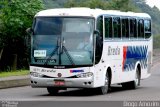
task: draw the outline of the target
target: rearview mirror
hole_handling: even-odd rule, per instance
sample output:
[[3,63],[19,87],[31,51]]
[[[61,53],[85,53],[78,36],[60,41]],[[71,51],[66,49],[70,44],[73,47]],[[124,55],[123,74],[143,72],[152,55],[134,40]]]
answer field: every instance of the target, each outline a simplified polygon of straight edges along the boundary
[[94,35],[100,35],[100,32],[97,30],[95,30],[94,33]]
[[27,27],[26,32],[28,35],[25,35],[24,42],[24,43],[28,48],[30,46],[31,36],[31,35],[33,32],[34,31],[30,28],[28,28]]
[[27,28],[26,31],[28,34],[32,34],[33,33],[33,29],[29,28]]

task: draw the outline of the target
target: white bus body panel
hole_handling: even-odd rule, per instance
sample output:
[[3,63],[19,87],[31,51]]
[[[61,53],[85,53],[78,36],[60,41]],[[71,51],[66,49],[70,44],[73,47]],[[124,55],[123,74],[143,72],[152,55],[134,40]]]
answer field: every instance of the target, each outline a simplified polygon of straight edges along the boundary
[[[143,79],[148,78],[151,74],[150,69],[152,62],[151,63],[152,59],[152,38],[148,40],[132,40],[134,41],[128,40],[121,40],[105,41],[103,47],[103,53],[101,61],[102,60],[103,60],[105,64],[98,64],[101,65],[101,68],[108,67],[110,67],[112,72],[111,83],[112,84],[121,83],[125,82],[132,81],[135,79],[135,75],[136,69],[138,64],[140,64],[141,70],[141,79]],[[131,58],[130,58],[126,56],[125,57],[124,59],[124,47],[127,47],[127,51],[131,51],[127,53],[127,54],[129,53]],[[133,58],[135,57],[134,54],[139,54],[139,58]],[[103,72],[107,72],[106,71],[106,69],[103,69]],[[127,60],[131,60],[129,61],[127,63]],[[125,65],[125,70],[124,67],[124,63]],[[102,74],[103,75],[105,73],[102,73]],[[144,57],[145,55],[145,59]],[[102,80],[104,80],[103,78]],[[136,50],[137,49],[139,50]]]
[[[71,69],[73,68],[67,69],[60,69],[46,68],[40,67],[30,66],[30,73],[31,73],[35,72],[40,74],[44,76],[42,77],[36,77],[32,75],[30,75],[31,81],[31,86],[34,87],[67,87],[84,88],[91,88],[95,87],[95,84],[93,83],[97,83],[93,80],[95,79],[94,76],[94,71],[92,66],[91,68],[89,67],[75,68]],[[76,75],[85,73],[89,73],[87,72],[92,72],[93,74],[93,75],[89,77],[85,77],[81,78],[76,77]],[[65,81],[65,85],[61,86],[55,86],[54,83],[55,85],[55,80],[61,80]],[[61,74],[61,77],[58,76],[58,74]]]

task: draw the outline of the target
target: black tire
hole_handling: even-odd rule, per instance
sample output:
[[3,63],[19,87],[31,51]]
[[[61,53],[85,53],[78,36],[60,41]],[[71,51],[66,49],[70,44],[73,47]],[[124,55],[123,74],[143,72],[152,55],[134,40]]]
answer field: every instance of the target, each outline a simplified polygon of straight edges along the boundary
[[139,85],[140,87],[140,72],[138,68],[136,70],[135,80],[132,82],[131,86],[132,84],[132,89],[136,89]]
[[105,85],[101,87],[98,88],[99,93],[103,95],[108,93],[108,92],[110,85],[110,80],[108,74],[108,72],[106,72],[105,81]]
[[130,82],[122,83],[122,87],[125,89],[136,89],[140,84],[140,72],[138,68],[136,70],[135,80]]
[[59,91],[59,89],[54,87],[47,87],[47,90],[50,95],[57,95]]

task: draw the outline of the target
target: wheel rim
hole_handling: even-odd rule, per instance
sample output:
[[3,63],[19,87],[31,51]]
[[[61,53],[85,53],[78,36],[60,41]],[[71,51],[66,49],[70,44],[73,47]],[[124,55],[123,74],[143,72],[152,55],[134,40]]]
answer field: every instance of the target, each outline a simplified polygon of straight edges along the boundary
[[136,70],[135,81],[135,85],[138,86],[139,82],[139,78],[138,69]]
[[106,74],[105,81],[105,87],[108,87],[108,76]]
[[108,89],[108,83],[109,85],[108,80],[108,75],[106,75],[105,78],[105,83],[103,87],[102,88],[102,93],[105,94],[107,93]]

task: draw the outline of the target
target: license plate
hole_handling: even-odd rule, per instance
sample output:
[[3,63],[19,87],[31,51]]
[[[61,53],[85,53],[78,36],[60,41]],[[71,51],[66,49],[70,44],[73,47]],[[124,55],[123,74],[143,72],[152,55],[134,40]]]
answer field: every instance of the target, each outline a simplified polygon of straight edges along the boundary
[[55,81],[55,85],[57,86],[61,86],[65,85],[65,82],[63,81]]

